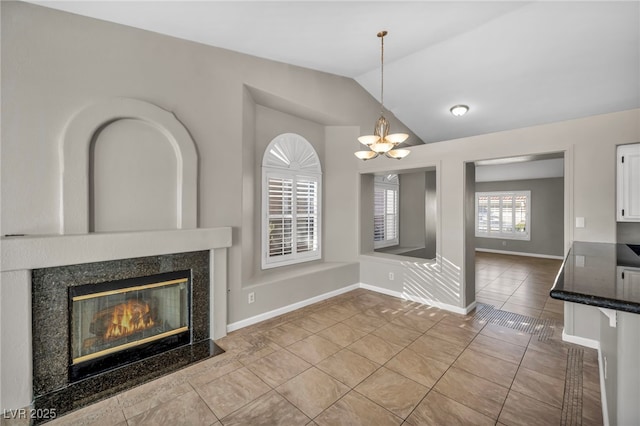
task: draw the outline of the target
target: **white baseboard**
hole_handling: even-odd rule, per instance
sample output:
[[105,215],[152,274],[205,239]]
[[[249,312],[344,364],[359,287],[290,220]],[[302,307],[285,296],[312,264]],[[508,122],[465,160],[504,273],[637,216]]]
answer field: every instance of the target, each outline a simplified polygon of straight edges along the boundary
[[402,293],[405,298],[412,301],[432,306],[441,309],[446,310],[458,314],[465,315],[471,312],[476,306],[476,301],[472,302],[471,304],[464,308],[458,307],[453,305],[447,304],[434,300],[432,300],[417,296],[404,293]]
[[399,298],[408,299],[400,292],[380,287],[373,286],[365,283],[359,283],[360,288],[391,296]]
[[503,250],[499,250],[480,248],[476,248],[475,251],[492,253],[510,255],[518,256],[533,257],[551,259],[555,259],[562,260],[565,258],[562,256],[548,255],[542,254],[530,253],[518,252]]
[[604,379],[605,370],[604,367],[604,362],[599,340],[583,338],[578,336],[566,334],[563,329],[562,340],[567,342],[576,344],[598,350],[598,361],[600,385],[601,401],[604,426],[609,426],[609,420],[607,399],[606,390]]
[[562,340],[567,342],[576,344],[590,348],[600,350],[600,343],[598,340],[590,339],[573,335],[566,334],[566,333],[563,329],[562,336]]
[[598,347],[598,356],[599,376],[600,382],[601,400],[603,419],[603,426],[609,426],[609,419],[607,397],[605,382],[604,373],[604,361],[601,349]]
[[475,301],[464,309],[456,306],[439,302],[435,300],[431,300],[406,293],[391,290],[363,283],[357,283],[352,285],[320,295],[251,317],[227,325],[227,333],[279,316],[332,297],[360,288],[366,289],[371,291],[412,301],[432,306],[459,314],[467,314],[473,310],[476,305]]
[[363,283],[359,283],[361,288],[388,295],[432,306],[459,314],[467,314],[473,310],[476,305],[475,301],[465,308],[461,308],[456,306],[425,298],[413,295],[403,292],[396,291]]
[[298,302],[270,311],[245,319],[227,325],[227,333],[231,332],[287,313],[324,300],[359,288],[361,284],[357,283],[346,287],[326,293]]

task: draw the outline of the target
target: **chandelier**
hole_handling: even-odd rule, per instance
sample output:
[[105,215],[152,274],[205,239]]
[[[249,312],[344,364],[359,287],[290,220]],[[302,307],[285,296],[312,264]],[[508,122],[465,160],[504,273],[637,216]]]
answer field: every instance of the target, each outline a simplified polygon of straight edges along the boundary
[[381,153],[389,158],[398,159],[402,159],[411,153],[408,149],[396,149],[397,145],[405,141],[409,135],[404,133],[389,134],[390,125],[387,119],[383,116],[384,108],[383,104],[384,100],[384,37],[389,33],[386,31],[381,31],[376,34],[381,40],[381,95],[380,100],[381,114],[374,126],[374,134],[362,136],[358,138],[359,142],[366,146],[369,149],[355,152],[355,156],[362,160],[369,160],[378,157]]

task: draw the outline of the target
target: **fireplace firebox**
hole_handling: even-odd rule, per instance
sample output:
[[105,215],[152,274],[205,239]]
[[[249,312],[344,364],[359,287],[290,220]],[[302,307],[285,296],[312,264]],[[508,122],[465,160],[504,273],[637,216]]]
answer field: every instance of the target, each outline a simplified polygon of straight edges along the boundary
[[107,282],[69,287],[69,346],[70,352],[69,381],[73,382],[191,342],[190,323],[191,271],[185,270]]

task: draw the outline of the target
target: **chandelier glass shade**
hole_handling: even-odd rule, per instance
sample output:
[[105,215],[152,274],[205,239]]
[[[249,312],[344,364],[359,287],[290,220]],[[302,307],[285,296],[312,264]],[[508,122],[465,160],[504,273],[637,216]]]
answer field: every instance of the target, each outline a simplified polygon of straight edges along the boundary
[[358,138],[359,142],[366,146],[369,149],[355,152],[355,156],[362,160],[369,160],[378,157],[381,153],[389,158],[398,159],[404,158],[411,153],[408,149],[396,149],[397,145],[405,141],[410,136],[405,133],[399,133],[389,134],[390,128],[390,124],[383,114],[384,110],[383,102],[384,98],[384,37],[389,32],[385,31],[381,31],[377,35],[381,40],[381,114],[375,124],[373,135],[365,135]]

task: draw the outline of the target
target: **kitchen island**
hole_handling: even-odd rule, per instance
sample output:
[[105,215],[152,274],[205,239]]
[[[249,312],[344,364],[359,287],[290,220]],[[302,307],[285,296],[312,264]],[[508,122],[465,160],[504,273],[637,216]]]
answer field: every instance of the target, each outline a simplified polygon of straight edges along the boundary
[[557,276],[553,287],[550,292],[551,297],[563,301],[594,306],[600,310],[599,351],[600,378],[604,420],[605,425],[640,425],[640,256],[633,250],[638,250],[638,246],[622,244],[574,242]]
[[633,274],[640,273],[640,258],[629,245],[623,244],[574,242],[560,270],[550,294],[551,298],[599,307],[640,314],[640,280]]

